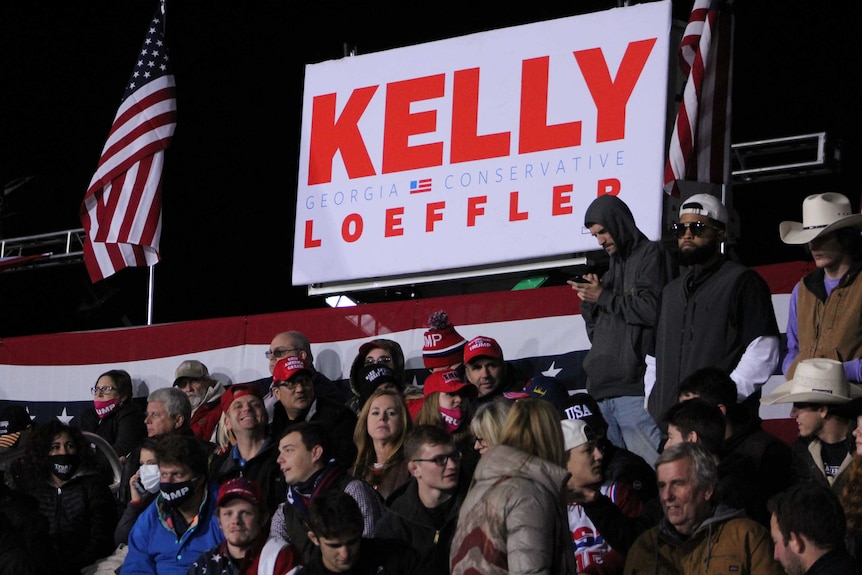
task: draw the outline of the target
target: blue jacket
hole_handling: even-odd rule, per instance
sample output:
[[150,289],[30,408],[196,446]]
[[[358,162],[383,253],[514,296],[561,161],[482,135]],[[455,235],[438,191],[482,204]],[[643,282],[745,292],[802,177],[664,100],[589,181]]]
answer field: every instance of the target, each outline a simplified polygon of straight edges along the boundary
[[168,527],[165,521],[166,516],[158,504],[162,502],[161,494],[138,518],[128,538],[128,553],[121,571],[122,575],[146,574],[151,575],[186,575],[190,567],[201,554],[219,545],[225,539],[219,526],[216,511],[218,485],[211,485],[207,494],[202,503],[196,523],[188,528],[178,541],[174,531]]

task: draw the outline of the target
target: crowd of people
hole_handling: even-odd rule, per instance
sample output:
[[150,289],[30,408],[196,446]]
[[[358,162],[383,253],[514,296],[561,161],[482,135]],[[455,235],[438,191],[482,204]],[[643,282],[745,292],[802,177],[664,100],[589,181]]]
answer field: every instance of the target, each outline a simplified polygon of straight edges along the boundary
[[[609,256],[609,270],[571,280],[592,345],[584,361],[587,390],[570,390],[552,376],[522,373],[505,359],[502,347],[491,336],[462,337],[443,310],[430,316],[422,355],[428,374],[418,387],[405,380],[405,357],[398,342],[377,337],[360,345],[344,386],[316,371],[310,341],[297,330],[275,334],[266,353],[271,375],[255,382],[219,383],[200,360],[186,359],[176,368],[173,386],[151,391],[144,408],[133,396],[130,373],[115,368],[95,378],[92,407],[70,423],[31,421],[22,405],[0,411],[0,574],[352,574],[481,575],[511,574],[859,574],[862,558],[862,286],[856,279],[862,265],[862,220],[842,194],[823,193],[805,199],[802,222],[781,222],[781,240],[807,246],[814,266],[791,293],[786,352],[782,348],[769,290],[758,274],[723,253],[729,219],[726,207],[714,196],[699,193],[682,201],[674,228],[678,251],[645,238],[627,205],[615,196],[600,196],[586,209],[584,225]],[[759,405],[787,404],[800,435],[791,446],[762,429]],[[780,366],[787,381],[764,396],[760,388]],[[93,447],[95,441],[111,446],[116,462]]]

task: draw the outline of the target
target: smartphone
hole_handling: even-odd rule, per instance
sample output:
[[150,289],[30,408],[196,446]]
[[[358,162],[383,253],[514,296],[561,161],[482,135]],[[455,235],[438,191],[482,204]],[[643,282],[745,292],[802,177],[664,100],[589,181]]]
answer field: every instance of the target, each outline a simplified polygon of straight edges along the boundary
[[569,281],[573,281],[577,283],[589,283],[589,281],[588,280],[584,278],[582,274],[578,274],[569,278],[568,277]]
[[140,479],[136,479],[133,483],[134,488],[138,491],[139,494],[144,495],[148,493],[146,489],[144,487]]

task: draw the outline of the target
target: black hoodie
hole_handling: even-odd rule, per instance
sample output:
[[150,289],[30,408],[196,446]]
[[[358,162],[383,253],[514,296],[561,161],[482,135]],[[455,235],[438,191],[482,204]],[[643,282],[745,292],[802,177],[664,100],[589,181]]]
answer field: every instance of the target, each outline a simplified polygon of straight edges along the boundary
[[646,354],[653,354],[659,294],[664,286],[676,273],[676,268],[660,243],[651,241],[638,229],[628,206],[616,196],[602,195],[592,202],[585,212],[585,226],[600,224],[610,235],[617,250],[611,255],[609,269],[601,279],[602,293],[595,304],[581,302],[581,310],[592,345],[584,362],[584,368],[588,377],[587,390],[597,400],[626,396],[644,396],[643,378]]

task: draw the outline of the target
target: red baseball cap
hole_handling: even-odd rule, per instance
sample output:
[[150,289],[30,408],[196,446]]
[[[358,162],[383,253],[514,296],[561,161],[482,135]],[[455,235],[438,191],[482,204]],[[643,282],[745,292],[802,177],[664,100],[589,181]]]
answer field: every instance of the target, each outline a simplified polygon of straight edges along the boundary
[[487,357],[502,361],[503,359],[503,353],[497,341],[492,338],[485,336],[477,336],[468,342],[464,349],[464,363],[468,363],[478,357]]
[[228,480],[222,484],[219,490],[217,500],[217,506],[222,507],[228,500],[239,497],[248,501],[260,509],[264,508],[262,493],[260,486],[257,482],[243,477]]
[[426,398],[430,393],[437,392],[443,392],[451,394],[460,393],[474,398],[478,393],[476,386],[468,382],[464,382],[456,371],[452,370],[441,371],[433,372],[426,377],[423,387]]
[[305,361],[299,357],[294,356],[291,356],[280,359],[273,368],[273,381],[287,381],[291,379],[300,372],[305,372],[313,375],[313,371]]
[[263,401],[263,397],[260,390],[257,385],[250,383],[245,383],[243,384],[236,384],[225,387],[225,391],[220,400],[220,406],[223,412],[227,412],[232,402],[236,399],[249,394],[256,396]]

